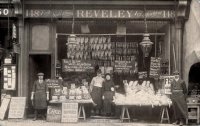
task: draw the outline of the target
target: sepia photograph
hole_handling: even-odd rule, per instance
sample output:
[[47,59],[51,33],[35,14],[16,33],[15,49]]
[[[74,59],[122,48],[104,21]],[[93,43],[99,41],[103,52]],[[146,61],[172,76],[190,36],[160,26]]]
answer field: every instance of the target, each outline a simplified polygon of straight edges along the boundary
[[0,0],[0,126],[191,126],[200,126],[200,0]]

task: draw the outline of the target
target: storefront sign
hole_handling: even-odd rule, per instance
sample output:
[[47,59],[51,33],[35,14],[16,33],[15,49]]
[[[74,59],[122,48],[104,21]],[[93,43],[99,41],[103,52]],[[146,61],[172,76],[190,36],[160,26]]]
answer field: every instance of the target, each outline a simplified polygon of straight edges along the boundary
[[52,122],[61,122],[61,116],[62,110],[61,109],[61,105],[51,105],[53,106],[48,106],[47,113],[47,121]]
[[[75,18],[118,18],[123,19],[121,18],[128,19],[139,19],[144,18],[144,11],[142,10],[135,10],[129,9],[131,10],[125,9],[119,9],[121,10],[115,9],[97,9],[99,10],[93,9],[89,10],[85,9],[77,9],[79,10],[75,10]],[[26,11],[26,15],[24,15],[28,18],[72,18],[73,14],[73,11],[71,10],[63,10],[37,9],[29,9],[27,10]],[[174,18],[175,16],[175,11],[173,10],[147,10],[146,13],[146,17],[150,19],[159,18],[163,19],[167,19]]]
[[142,71],[138,72],[138,78],[141,79],[147,78],[148,74],[147,76],[147,71]]
[[78,103],[62,103],[62,115],[61,122],[77,122],[78,120]]
[[[144,18],[144,11],[142,10],[107,10],[101,9],[103,10],[77,10],[76,13],[76,17],[79,18]],[[147,10],[146,13],[146,17],[149,18],[170,18],[175,17],[175,12],[172,10]]]
[[2,121],[5,117],[6,112],[8,108],[8,106],[10,102],[10,98],[4,98],[2,101],[0,109],[0,118]]
[[159,77],[160,73],[161,63],[161,58],[151,57],[150,66],[150,72],[149,76],[153,78],[155,77]]
[[57,10],[41,9],[29,9],[31,10],[26,10],[26,14],[25,15],[26,17],[37,18],[72,18],[73,16],[73,11],[71,10]]
[[65,72],[85,72],[90,71],[91,73],[94,69],[93,64],[92,66],[92,61],[75,60],[73,60],[63,59],[62,62],[62,71]]
[[59,88],[61,84],[60,85],[61,82],[57,79],[46,79],[45,81],[49,89],[50,88]]
[[133,69],[133,65],[134,63],[130,61],[115,61],[114,67],[114,71],[117,72],[122,72],[125,71],[123,72],[127,71],[131,71],[129,70]]
[[0,17],[4,17],[11,16],[9,17],[14,16],[14,10],[12,9],[4,8],[0,8]]
[[160,76],[160,79],[164,89],[164,93],[167,94],[171,94],[172,93],[171,90],[171,83],[174,79],[176,77],[172,76]]
[[22,118],[20,119],[24,118],[25,109],[26,103],[26,97],[12,97],[9,109],[9,113],[8,118],[14,119],[18,119]]
[[7,90],[15,90],[16,88],[16,66],[14,65],[4,65],[3,75],[4,79],[4,89]]

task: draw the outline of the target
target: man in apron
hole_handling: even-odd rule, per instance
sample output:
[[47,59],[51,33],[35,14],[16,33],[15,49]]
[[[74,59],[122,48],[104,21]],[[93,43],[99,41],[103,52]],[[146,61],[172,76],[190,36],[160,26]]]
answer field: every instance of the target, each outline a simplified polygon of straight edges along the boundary
[[187,111],[188,111],[187,108],[187,104],[186,100],[187,94],[187,89],[185,83],[181,78],[180,80],[179,72],[175,71],[177,72],[174,72],[175,79],[173,80],[171,84],[172,84],[171,86],[172,90],[172,94],[171,98],[172,100],[174,113],[176,121],[176,122],[172,123],[175,125],[179,124],[181,126],[184,124],[184,120],[187,119],[187,114],[188,116]]
[[45,118],[46,111],[47,107],[47,102],[49,99],[49,94],[48,89],[46,83],[43,78],[45,76],[43,75],[45,74],[41,73],[36,74],[38,75],[38,80],[35,81],[33,86],[31,96],[31,100],[33,104],[33,106],[35,110],[34,115],[35,113],[34,122],[37,118],[38,114],[38,112],[42,112],[40,113],[44,116],[41,117]]

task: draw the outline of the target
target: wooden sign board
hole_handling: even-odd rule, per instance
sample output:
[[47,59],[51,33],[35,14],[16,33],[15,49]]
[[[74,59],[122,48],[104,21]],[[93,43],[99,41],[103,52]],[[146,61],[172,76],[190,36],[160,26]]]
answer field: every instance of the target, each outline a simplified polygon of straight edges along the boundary
[[134,62],[132,61],[115,61],[114,68],[114,72],[124,72],[129,71],[133,69]]
[[142,71],[138,72],[138,78],[141,79],[147,78],[148,74],[147,76],[147,71]]
[[12,97],[10,105],[8,118],[13,119],[20,119],[24,118],[25,109],[26,103],[26,97]]
[[61,115],[62,111],[61,106],[59,103],[58,105],[54,105],[48,106],[47,113],[47,121],[52,122],[61,122]]
[[61,122],[77,122],[78,120],[78,103],[62,103],[62,113]]
[[174,79],[176,77],[172,76],[161,76],[160,79],[163,86],[164,92],[164,94],[172,94],[171,89],[171,83]]
[[0,109],[0,118],[2,121],[5,117],[6,112],[8,109],[9,104],[10,102],[10,98],[4,98],[2,101]]
[[63,59],[62,62],[62,71],[65,72],[88,72],[86,71],[93,72],[94,70],[94,69],[92,61],[78,60],[73,60]]
[[7,90],[15,90],[16,88],[16,66],[14,65],[5,65],[3,71],[4,85],[4,89]]
[[155,77],[159,77],[160,73],[161,65],[161,58],[153,57],[151,57],[150,66],[150,71],[149,76],[153,78]]
[[46,79],[45,81],[49,89],[50,88],[60,88],[61,83],[62,82],[57,79]]
[[[143,19],[144,17],[144,11],[139,9],[135,10],[137,9],[78,9],[76,10],[75,11],[75,18],[88,18],[107,19]],[[25,15],[26,18],[51,18],[49,17],[56,18],[72,18],[73,15],[73,11],[71,10],[59,9],[61,10],[55,9],[27,9]],[[159,10],[147,10],[146,13],[146,18],[153,19],[167,19],[174,18],[175,16],[175,11],[173,10],[161,9],[157,9]]]

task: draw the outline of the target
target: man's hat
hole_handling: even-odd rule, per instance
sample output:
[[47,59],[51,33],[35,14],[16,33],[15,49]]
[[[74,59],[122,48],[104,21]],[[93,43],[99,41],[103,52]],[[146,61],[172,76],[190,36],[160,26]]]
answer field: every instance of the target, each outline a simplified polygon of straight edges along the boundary
[[174,75],[179,75],[179,72],[178,71],[174,71],[173,74]]
[[44,73],[39,73],[36,75],[40,76],[44,76]]

